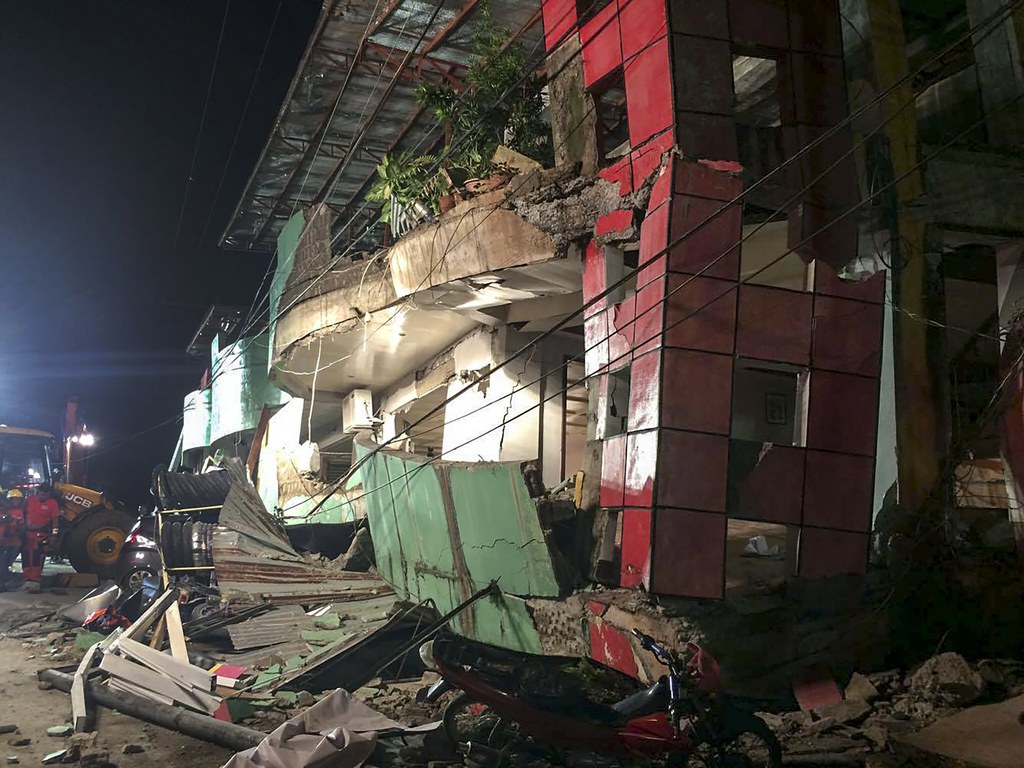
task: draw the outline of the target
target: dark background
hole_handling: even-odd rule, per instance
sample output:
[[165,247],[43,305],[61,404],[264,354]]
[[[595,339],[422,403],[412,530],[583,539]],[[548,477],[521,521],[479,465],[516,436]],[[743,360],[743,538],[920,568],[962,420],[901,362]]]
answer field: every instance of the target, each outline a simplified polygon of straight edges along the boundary
[[[185,348],[211,302],[250,304],[268,265],[265,255],[221,251],[217,242],[265,142],[319,12],[316,0],[177,0],[41,2],[37,0],[0,0],[0,423],[59,432],[65,399],[78,395],[81,415],[98,440],[89,463],[90,482],[133,504],[146,503],[151,468],[169,460],[179,433],[183,395],[196,388],[208,361],[187,357]],[[228,157],[277,9],[281,8],[233,156]],[[228,14],[202,135],[197,139],[226,6]],[[184,211],[182,207],[194,151],[198,153]],[[217,187],[226,166],[227,174],[218,197]]]

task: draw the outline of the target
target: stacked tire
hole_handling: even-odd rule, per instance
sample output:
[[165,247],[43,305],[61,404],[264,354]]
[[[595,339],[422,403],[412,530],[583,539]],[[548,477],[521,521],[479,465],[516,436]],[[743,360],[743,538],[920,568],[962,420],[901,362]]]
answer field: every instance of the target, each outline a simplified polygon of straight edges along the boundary
[[165,522],[161,529],[161,548],[165,566],[169,569],[203,567],[213,566],[212,549],[212,541],[215,524],[189,520]]

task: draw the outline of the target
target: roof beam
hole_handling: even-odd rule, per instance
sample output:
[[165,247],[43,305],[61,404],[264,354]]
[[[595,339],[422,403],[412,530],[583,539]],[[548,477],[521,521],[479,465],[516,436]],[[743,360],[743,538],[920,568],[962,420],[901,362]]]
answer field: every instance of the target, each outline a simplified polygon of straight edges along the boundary
[[426,56],[439,46],[444,39],[464,22],[478,4],[478,0],[466,0],[462,7],[436,35],[428,42],[420,53],[421,56]]
[[[329,128],[332,118],[350,83],[357,64],[364,54],[367,41],[403,2],[405,0],[389,0],[378,16],[367,28],[358,45],[351,64],[347,71],[330,109],[325,114],[316,131],[310,139],[309,145],[303,153],[300,160],[289,173],[278,199],[253,238],[254,243],[262,240],[281,205],[287,196],[300,171],[308,163],[311,149],[318,152],[321,141]],[[325,16],[330,10],[325,9]]]

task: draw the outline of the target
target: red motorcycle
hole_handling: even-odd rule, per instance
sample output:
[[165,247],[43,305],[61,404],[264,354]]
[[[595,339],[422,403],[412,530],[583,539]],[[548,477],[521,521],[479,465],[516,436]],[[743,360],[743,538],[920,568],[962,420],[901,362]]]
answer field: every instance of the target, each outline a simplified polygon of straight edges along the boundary
[[510,651],[446,633],[420,648],[424,662],[442,676],[426,693],[425,701],[435,701],[447,690],[463,691],[445,709],[443,725],[452,742],[483,744],[502,753],[512,748],[518,735],[555,747],[609,755],[667,759],[668,766],[703,766],[707,768],[781,768],[782,762],[780,744],[763,720],[737,706],[719,692],[719,666],[712,656],[695,644],[688,644],[683,659],[638,630],[633,630],[642,647],[668,668],[668,672],[647,689],[636,679],[591,659],[541,656]]

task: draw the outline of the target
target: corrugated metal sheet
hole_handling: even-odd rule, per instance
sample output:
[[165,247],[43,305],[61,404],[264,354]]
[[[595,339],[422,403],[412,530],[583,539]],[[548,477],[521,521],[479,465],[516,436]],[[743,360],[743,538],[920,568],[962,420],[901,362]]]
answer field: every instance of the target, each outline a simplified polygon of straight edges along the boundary
[[[468,4],[463,0],[328,0],[279,114],[271,136],[222,238],[224,247],[271,252],[290,212],[307,208],[318,200],[341,212],[344,223],[356,212],[374,176],[378,158],[392,151],[418,147],[421,154],[429,151],[441,134],[435,118],[417,103],[414,90],[420,81],[437,82],[461,78],[472,55],[474,25],[485,3]],[[488,5],[495,23],[518,35],[539,64],[544,54],[539,16],[540,0],[492,0]],[[377,217],[377,205],[361,212],[352,230],[359,233]],[[408,51],[417,49],[390,89],[391,81]],[[372,250],[377,244],[368,236],[361,241],[359,249]]]
[[219,587],[225,599],[247,602],[269,601],[281,604],[293,603],[321,603],[337,600],[360,600],[389,594],[393,591],[383,580],[371,574],[347,572],[296,553],[281,530],[267,512],[255,490],[245,482],[234,482],[222,508],[218,526],[213,538],[213,559]]

